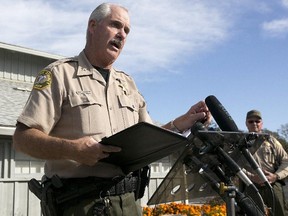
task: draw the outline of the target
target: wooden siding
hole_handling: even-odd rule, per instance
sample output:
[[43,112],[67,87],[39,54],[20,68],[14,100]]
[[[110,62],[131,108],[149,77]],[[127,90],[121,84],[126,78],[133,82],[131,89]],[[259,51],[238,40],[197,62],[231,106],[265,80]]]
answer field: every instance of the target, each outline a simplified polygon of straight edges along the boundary
[[30,55],[9,50],[4,49],[0,49],[0,79],[8,79],[16,81],[27,82],[34,82],[34,80],[38,72],[44,68],[42,67],[44,67],[54,61],[56,60],[54,59],[49,59],[32,55]]
[[40,216],[41,214],[40,203],[37,197],[29,191],[28,187],[27,180],[4,180],[0,179],[0,201],[1,199],[0,206],[0,215],[7,216]]
[[[28,175],[16,176],[14,172],[15,168],[15,152],[12,146],[12,141],[11,137],[6,137],[2,138],[0,137],[0,215],[7,216],[40,216],[41,214],[40,204],[38,198],[34,194],[29,191],[28,186],[28,182],[33,175]],[[35,177],[39,178],[40,174]],[[36,160],[31,158],[32,160]]]

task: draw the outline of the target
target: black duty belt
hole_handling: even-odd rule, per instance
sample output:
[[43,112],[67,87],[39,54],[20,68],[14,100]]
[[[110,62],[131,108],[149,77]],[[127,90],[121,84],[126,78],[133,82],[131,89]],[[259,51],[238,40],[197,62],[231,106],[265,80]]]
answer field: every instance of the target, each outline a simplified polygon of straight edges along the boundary
[[125,193],[132,192],[136,191],[138,186],[138,177],[126,177],[117,183],[112,186],[108,191],[108,195],[120,195]]
[[106,196],[114,196],[137,191],[139,182],[138,177],[134,176],[128,176],[124,178],[124,177],[116,179],[115,178],[111,179],[95,178],[97,177],[80,178],[62,179],[64,191],[60,189],[61,193],[57,197],[57,202],[62,203],[73,198],[88,197],[102,198]]

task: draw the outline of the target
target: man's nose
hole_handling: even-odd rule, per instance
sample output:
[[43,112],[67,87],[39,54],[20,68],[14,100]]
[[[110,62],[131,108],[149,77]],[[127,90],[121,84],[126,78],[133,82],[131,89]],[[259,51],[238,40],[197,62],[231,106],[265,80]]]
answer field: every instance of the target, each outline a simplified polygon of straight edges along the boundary
[[126,39],[127,35],[127,34],[124,29],[123,29],[119,30],[119,31],[116,36],[119,38],[123,39],[122,40]]

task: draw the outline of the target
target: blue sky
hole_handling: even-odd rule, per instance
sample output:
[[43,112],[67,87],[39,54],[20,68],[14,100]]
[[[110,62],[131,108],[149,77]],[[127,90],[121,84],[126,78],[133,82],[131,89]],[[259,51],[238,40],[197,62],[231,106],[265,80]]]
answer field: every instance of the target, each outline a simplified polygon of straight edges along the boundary
[[[281,125],[288,123],[288,100],[287,96],[288,88],[288,0],[263,1],[259,0],[220,0],[216,1],[206,0],[124,0],[113,2],[122,4],[129,9],[132,27],[125,47],[120,57],[115,64],[115,67],[124,71],[134,77],[140,91],[148,103],[148,109],[153,119],[161,123],[165,123],[185,112],[195,103],[204,99],[209,95],[215,95],[228,111],[240,129],[245,130],[245,116],[247,111],[251,109],[259,109],[262,113],[265,127],[273,131],[277,131]],[[84,48],[87,20],[92,10],[103,1],[91,0],[64,0],[60,1],[32,0],[0,0],[2,11],[0,15],[0,41],[8,43],[64,56],[75,56]]]

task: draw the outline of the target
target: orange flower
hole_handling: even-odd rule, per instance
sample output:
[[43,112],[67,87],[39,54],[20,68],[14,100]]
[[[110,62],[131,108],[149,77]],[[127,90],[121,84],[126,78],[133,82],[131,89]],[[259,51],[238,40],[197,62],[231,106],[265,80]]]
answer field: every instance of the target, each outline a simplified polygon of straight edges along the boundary
[[178,203],[172,202],[172,203],[156,205],[154,208],[150,207],[143,207],[143,216],[161,216],[164,214],[181,214],[187,216],[225,216],[226,214],[226,205],[218,203],[213,205],[208,204],[198,205],[187,205],[183,203]]

